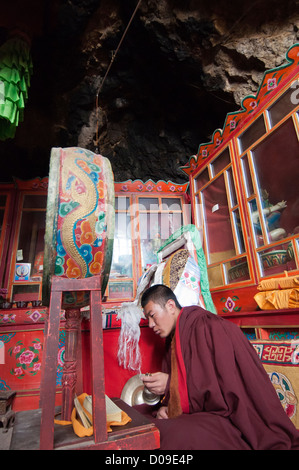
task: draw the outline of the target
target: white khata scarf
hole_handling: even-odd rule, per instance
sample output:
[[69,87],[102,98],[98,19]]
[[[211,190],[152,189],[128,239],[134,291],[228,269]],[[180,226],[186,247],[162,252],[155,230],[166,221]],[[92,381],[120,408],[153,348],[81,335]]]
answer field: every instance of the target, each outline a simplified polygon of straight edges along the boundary
[[[140,303],[143,292],[151,285],[162,283],[162,274],[165,263],[160,263],[159,265],[155,264],[150,267],[143,275],[139,284],[134,302],[129,302],[123,303],[116,319],[121,320],[121,327],[118,345],[118,359],[119,365],[126,369],[130,369],[141,373],[141,366],[142,360],[139,347],[140,333],[140,322],[141,318],[145,318]],[[154,281],[151,283],[153,277],[154,275]]]

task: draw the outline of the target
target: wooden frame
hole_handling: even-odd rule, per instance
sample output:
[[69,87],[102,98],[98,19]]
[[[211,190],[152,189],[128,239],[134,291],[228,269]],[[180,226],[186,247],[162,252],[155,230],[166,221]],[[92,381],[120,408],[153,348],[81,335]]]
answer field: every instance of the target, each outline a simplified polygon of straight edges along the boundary
[[[143,273],[141,245],[141,230],[140,217],[144,214],[166,214],[170,212],[166,209],[163,209],[163,199],[179,199],[182,210],[170,210],[174,213],[181,213],[184,225],[190,222],[188,219],[188,207],[184,207],[187,203],[186,193],[188,186],[188,182],[182,185],[171,182],[160,181],[155,184],[151,179],[144,183],[140,180],[130,180],[120,183],[115,183],[115,198],[125,197],[129,199],[129,206],[127,210],[123,208],[119,209],[115,209],[116,214],[119,213],[128,214],[130,218],[131,230],[132,252],[132,277],[123,276],[122,278],[114,277],[110,276],[105,297],[105,303],[115,304],[117,302],[121,302],[130,300],[134,300],[137,288],[137,281]],[[130,298],[126,297],[119,297],[112,298],[109,294],[109,288],[120,283],[132,282],[133,286],[133,294]],[[158,200],[158,207],[146,209],[141,202],[142,198],[149,200]]]
[[0,238],[0,281],[4,288],[7,288],[4,281],[5,267],[5,256],[8,252],[9,249],[10,231],[13,219],[13,213],[12,208],[14,207],[15,197],[14,184],[8,184],[6,185],[1,185],[0,196],[5,196],[6,198],[5,205],[0,208],[3,212],[3,216],[1,233]]
[[8,217],[11,222],[8,235],[9,239],[9,243],[6,243],[7,251],[7,260],[2,260],[1,269],[3,272],[3,287],[8,290],[7,298],[12,300],[13,286],[21,285],[36,286],[38,287],[38,292],[37,297],[33,300],[41,300],[41,295],[42,275],[40,276],[40,280],[34,281],[31,280],[19,282],[14,280],[16,260],[19,240],[19,236],[22,219],[22,213],[31,212],[44,212],[46,215],[46,207],[42,208],[24,208],[23,206],[26,196],[46,196],[47,190],[48,179],[35,178],[35,179],[27,181],[15,180],[14,188],[12,191],[11,202]]

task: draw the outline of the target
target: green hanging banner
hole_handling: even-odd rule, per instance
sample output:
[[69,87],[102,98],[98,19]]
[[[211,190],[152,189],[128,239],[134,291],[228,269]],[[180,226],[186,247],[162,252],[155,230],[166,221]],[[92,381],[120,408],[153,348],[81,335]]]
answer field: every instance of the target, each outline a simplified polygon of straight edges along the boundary
[[33,68],[29,45],[23,38],[15,37],[6,41],[0,48],[0,140],[5,140],[9,138],[14,138],[17,126],[23,119],[25,104],[28,98],[28,91]]

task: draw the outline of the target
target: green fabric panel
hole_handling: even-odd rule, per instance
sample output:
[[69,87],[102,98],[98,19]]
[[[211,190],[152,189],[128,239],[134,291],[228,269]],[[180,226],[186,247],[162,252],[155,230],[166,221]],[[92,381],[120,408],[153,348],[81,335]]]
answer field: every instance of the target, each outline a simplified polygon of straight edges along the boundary
[[4,85],[4,104],[0,104],[0,139],[3,140],[15,137],[16,128],[23,119],[23,112],[28,96],[28,90],[33,69],[29,46],[25,41],[20,38],[13,38],[4,43],[0,48],[0,80]]

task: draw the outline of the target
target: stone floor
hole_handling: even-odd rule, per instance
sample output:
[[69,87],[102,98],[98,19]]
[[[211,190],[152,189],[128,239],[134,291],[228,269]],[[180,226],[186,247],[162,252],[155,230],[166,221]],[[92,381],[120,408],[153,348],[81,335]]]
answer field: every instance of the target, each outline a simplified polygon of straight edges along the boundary
[[0,426],[0,451],[5,450],[9,450],[11,441],[13,428],[11,427],[7,432],[3,432],[3,430]]

